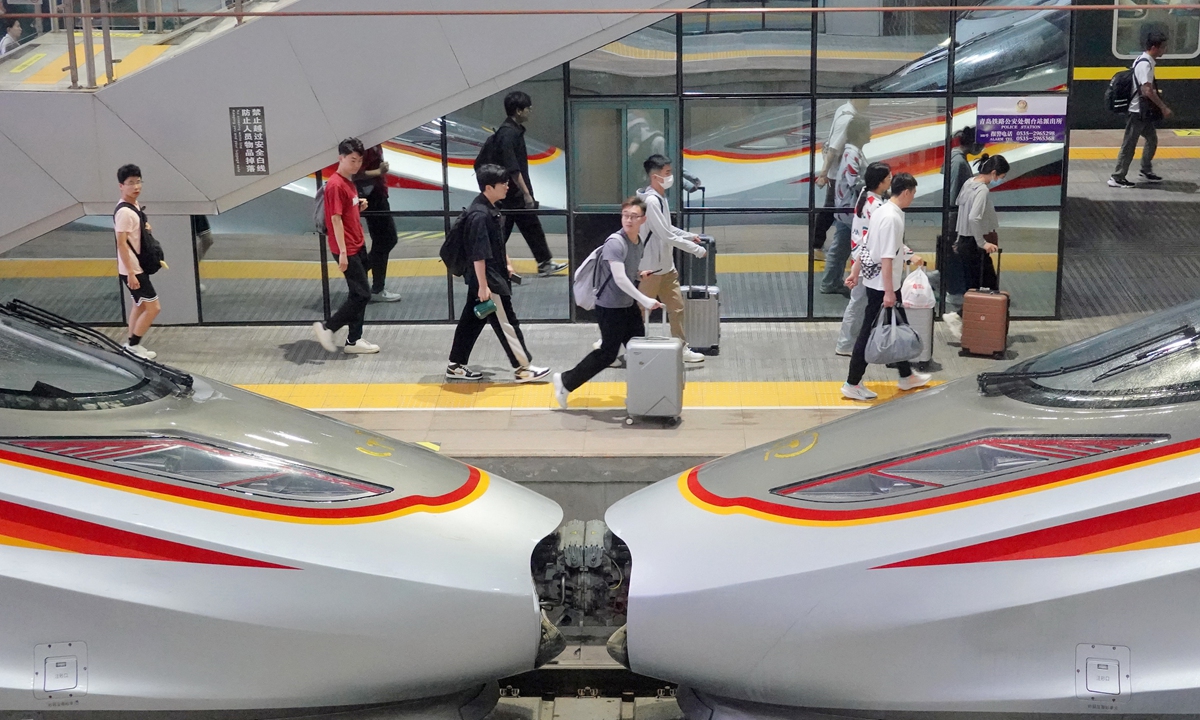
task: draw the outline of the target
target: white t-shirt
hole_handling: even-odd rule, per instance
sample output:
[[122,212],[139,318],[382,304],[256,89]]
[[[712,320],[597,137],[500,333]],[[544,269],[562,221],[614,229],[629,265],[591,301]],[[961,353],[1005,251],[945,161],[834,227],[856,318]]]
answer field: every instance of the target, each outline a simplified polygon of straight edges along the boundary
[[[903,278],[905,247],[903,241],[905,225],[905,212],[893,203],[888,202],[874,210],[869,221],[867,233],[869,239],[866,246],[872,262],[881,265],[884,258],[892,258],[892,290],[899,292]],[[882,272],[874,277],[864,279],[864,286],[878,291],[884,291]]]
[[19,45],[19,41],[15,39],[10,35],[4,32],[0,37],[0,57],[14,50],[16,50]]
[[817,175],[832,179],[837,171],[840,159],[847,143],[847,131],[851,120],[859,114],[853,103],[848,101],[837,108],[833,117],[829,135],[823,147],[822,153],[825,164]]
[[[115,212],[114,221],[114,228],[117,233],[124,232],[128,233],[128,238],[131,245],[135,263],[136,263],[136,255],[140,250],[141,241],[140,234],[140,219],[137,213],[125,206]],[[130,273],[124,262],[122,253],[118,251],[117,256],[118,270],[119,274],[128,276],[142,272],[143,268],[137,268],[134,273]]]
[[1147,83],[1153,84],[1156,63],[1154,58],[1144,51],[1134,62],[1132,67],[1134,80],[1133,94],[1129,108],[1129,113],[1139,113],[1142,96],[1140,88]]

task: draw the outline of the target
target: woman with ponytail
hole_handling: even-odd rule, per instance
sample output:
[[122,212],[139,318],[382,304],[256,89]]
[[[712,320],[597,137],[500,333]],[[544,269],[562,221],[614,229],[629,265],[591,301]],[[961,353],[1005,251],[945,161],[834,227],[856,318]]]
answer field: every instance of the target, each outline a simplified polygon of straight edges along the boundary
[[955,246],[956,254],[962,262],[966,289],[975,289],[982,287],[997,289],[997,275],[989,256],[998,250],[998,219],[989,190],[1003,181],[1010,167],[1003,155],[990,156],[984,152],[977,162],[977,174],[963,184],[958,196],[956,205],[958,214],[956,228],[958,236]]

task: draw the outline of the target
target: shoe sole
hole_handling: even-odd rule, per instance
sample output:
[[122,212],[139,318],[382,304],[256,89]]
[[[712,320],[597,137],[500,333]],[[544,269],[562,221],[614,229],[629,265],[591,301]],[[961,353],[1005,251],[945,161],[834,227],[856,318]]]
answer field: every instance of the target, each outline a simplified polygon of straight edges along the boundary
[[845,357],[852,357],[852,352],[848,352],[836,351],[835,349],[835,355]]
[[404,298],[400,297],[390,299],[379,297],[373,295],[369,302],[374,303],[389,303],[400,302]]
[[1136,184],[1131,183],[1129,184],[1123,184],[1107,183],[1107,186],[1112,188],[1119,189],[1132,189],[1136,187]]
[[1156,184],[1163,182],[1161,178],[1157,179],[1150,179],[1143,176],[1141,180],[1147,183]]
[[550,277],[566,270],[567,268],[565,265],[564,267],[549,271],[540,271],[537,273],[539,277]]
[[375,354],[379,353],[379,349],[366,350],[364,349],[343,349],[343,354],[349,354],[353,355],[358,354]]
[[319,323],[312,325],[313,333],[319,345],[328,352],[337,352],[338,348],[330,340],[328,344],[322,337],[317,329]]
[[928,385],[930,381],[925,382],[920,384],[907,387],[904,387],[897,385],[897,387],[900,391],[904,392],[917,389],[924,387]]
[[548,370],[547,372],[539,375],[533,376],[526,378],[515,378],[515,382],[518,384],[523,384],[531,382],[535,382],[549,377],[551,373]]
[[445,376],[447,380],[468,381],[479,381],[483,379],[482,374],[478,377],[468,377],[446,374]]
[[703,363],[706,359],[703,357],[696,359],[689,359],[685,358],[683,362],[690,364],[696,364]]

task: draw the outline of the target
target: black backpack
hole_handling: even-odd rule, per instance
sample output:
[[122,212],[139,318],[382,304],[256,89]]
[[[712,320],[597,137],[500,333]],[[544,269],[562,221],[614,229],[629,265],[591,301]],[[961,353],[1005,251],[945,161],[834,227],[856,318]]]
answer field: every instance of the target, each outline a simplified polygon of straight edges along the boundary
[[477,175],[480,168],[486,164],[492,164],[503,165],[500,161],[499,154],[498,139],[502,128],[497,128],[497,130],[488,136],[481,148],[473,164],[474,169]]
[[1138,62],[1144,61],[1144,58],[1138,58],[1131,67],[1120,71],[1113,75],[1104,93],[1104,103],[1109,111],[1118,114],[1128,113],[1134,94],[1139,89],[1135,87],[1134,70]]
[[466,221],[469,213],[465,207],[461,214],[454,220],[439,252],[440,258],[452,275],[460,277],[465,275],[472,263],[468,260],[466,244]]
[[[144,273],[148,275],[154,274],[165,265],[165,255],[161,245],[152,235],[147,225],[148,221],[143,211],[135,205],[122,201],[114,211],[114,220],[117,211],[126,206],[136,212],[140,220],[140,238],[141,252],[135,252],[135,256]],[[126,242],[133,251],[132,244],[127,238]]]

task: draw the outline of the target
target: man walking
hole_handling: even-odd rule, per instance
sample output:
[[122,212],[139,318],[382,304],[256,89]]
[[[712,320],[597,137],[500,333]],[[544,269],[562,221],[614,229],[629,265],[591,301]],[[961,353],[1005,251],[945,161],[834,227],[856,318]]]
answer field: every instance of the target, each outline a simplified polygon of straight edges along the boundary
[[366,198],[359,198],[353,179],[362,167],[364,148],[361,140],[352,137],[342,141],[338,146],[339,160],[337,170],[325,184],[324,199],[325,220],[329,248],[346,280],[349,295],[327,324],[320,322],[313,323],[314,334],[323,348],[330,352],[337,352],[335,334],[343,328],[349,329],[341,351],[348,354],[366,354],[379,352],[379,346],[362,339],[364,314],[371,297],[363,255],[364,243],[360,212],[368,206]]
[[143,185],[141,171],[137,165],[128,164],[118,168],[117,177],[120,187],[120,200],[114,213],[114,226],[116,239],[118,271],[121,283],[127,288],[133,303],[128,322],[128,339],[123,347],[126,352],[145,359],[154,359],[157,354],[139,343],[161,310],[159,299],[146,268],[141,267],[138,257],[142,250],[142,231],[151,229],[138,202]]
[[509,184],[507,194],[497,206],[502,210],[514,210],[518,212],[504,212],[503,237],[506,244],[515,226],[519,229],[534,256],[540,276],[552,275],[566,268],[567,263],[554,261],[539,217],[533,212],[538,206],[533,194],[533,190],[528,168],[528,158],[525,137],[525,125],[532,115],[532,101],[529,95],[522,91],[513,91],[506,96],[504,102],[507,119],[496,131],[495,144],[495,157],[481,158],[481,165],[489,163],[501,165],[506,171]]
[[1162,119],[1171,117],[1173,113],[1161,98],[1157,89],[1155,77],[1156,60],[1165,53],[1168,38],[1165,32],[1153,30],[1147,33],[1145,51],[1133,62],[1133,93],[1129,107],[1126,127],[1115,170],[1107,182],[1108,186],[1116,188],[1133,188],[1137,185],[1125,178],[1133,159],[1139,137],[1145,138],[1141,163],[1140,177],[1148,183],[1159,183],[1163,179],[1152,171],[1152,163],[1157,147],[1157,125]]
[[[446,374],[447,379],[480,380],[484,375],[467,367],[474,345],[484,326],[490,323],[514,370],[514,379],[517,384],[540,380],[549,375],[549,368],[533,366],[512,304],[510,277],[513,271],[507,255],[497,204],[509,191],[509,174],[504,167],[486,163],[477,170],[477,179],[481,192],[466,210],[464,234],[466,257],[471,263],[463,277],[467,285],[466,301],[456,329]],[[494,307],[486,306],[491,300]]]
[[[844,153],[850,121],[857,117],[864,116],[870,105],[870,100],[866,98],[857,98],[848,101],[835,110],[828,135],[822,147],[822,168],[818,171],[815,182],[817,188],[825,188],[823,207],[831,208],[835,206],[835,183],[840,161]],[[818,252],[823,249],[827,238],[827,234],[834,222],[831,214],[822,213],[817,216],[814,232],[813,249]]]
[[365,198],[372,213],[365,218],[371,241],[366,263],[371,275],[371,302],[397,302],[402,299],[399,293],[387,290],[385,285],[390,251],[397,245],[397,234],[394,219],[390,214],[373,214],[390,212],[389,194],[387,180],[389,165],[383,158],[382,145],[377,145],[365,150],[361,169],[354,179],[360,196]]

